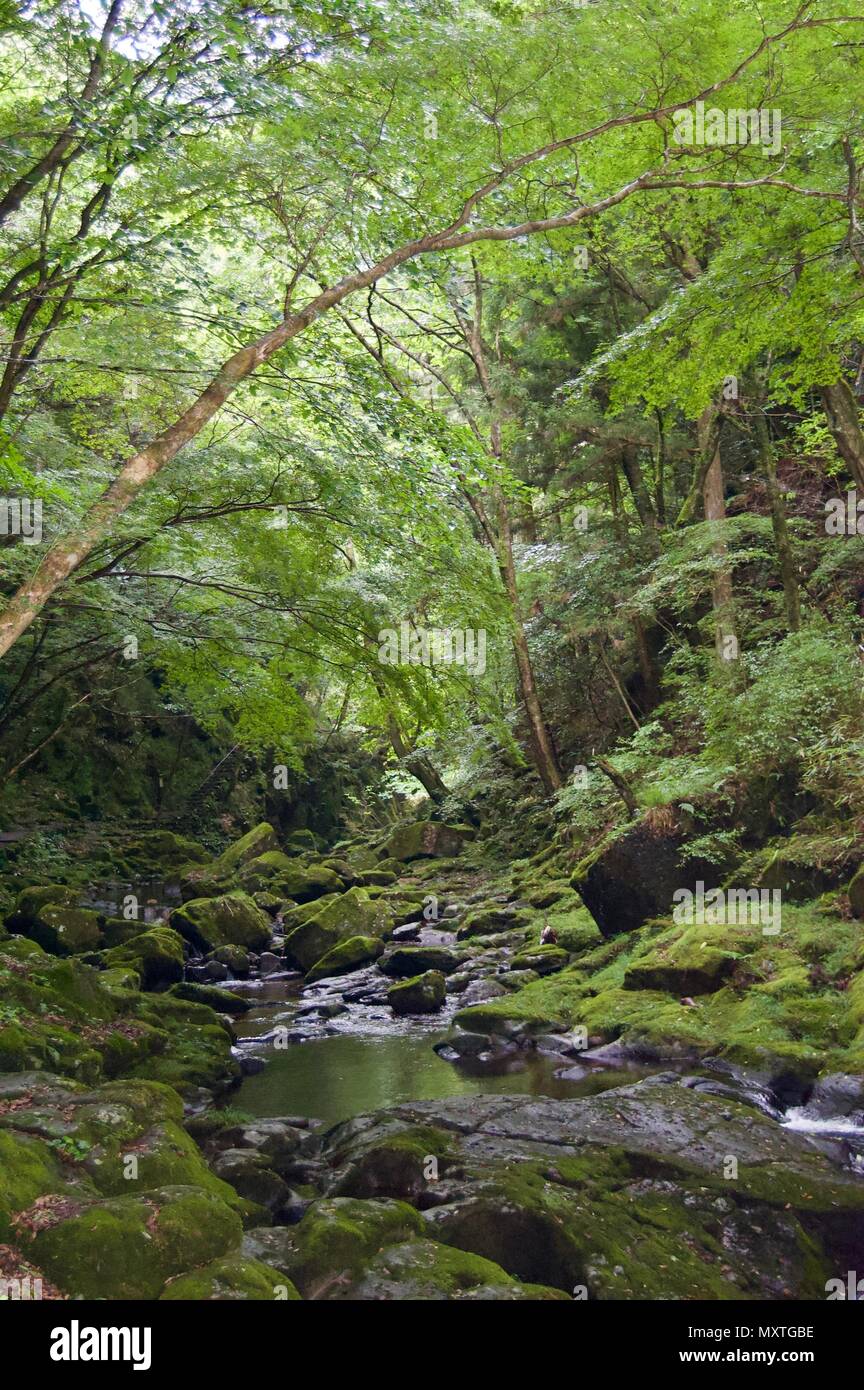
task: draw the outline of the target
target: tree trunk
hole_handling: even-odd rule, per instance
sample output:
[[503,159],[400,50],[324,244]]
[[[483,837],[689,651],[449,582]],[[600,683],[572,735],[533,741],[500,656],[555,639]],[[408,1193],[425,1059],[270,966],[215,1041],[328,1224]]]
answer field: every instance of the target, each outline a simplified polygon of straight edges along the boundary
[[787,626],[790,632],[799,632],[801,625],[800,594],[787,526],[785,509],[777,480],[776,463],[768,426],[764,411],[759,410],[756,419],[756,430],[762,462],[765,470],[767,490],[771,509],[773,532],[784,593],[784,602]]
[[440,802],[450,791],[426,755],[408,748],[395,715],[391,711],[388,715],[388,732],[394,751],[407,770],[419,781],[433,801]]
[[[703,500],[705,521],[723,521],[726,516],[723,476],[718,436],[713,429],[716,406],[707,407],[697,424],[703,453],[713,445],[713,452],[703,481]],[[725,663],[738,659],[738,645],[733,620],[733,595],[731,574],[727,565],[721,564],[714,576],[712,598],[715,627],[715,647],[719,661]],[[713,554],[724,560],[727,552],[725,541],[719,537],[712,545]]]
[[864,497],[864,435],[861,428],[857,403],[852,391],[845,380],[841,379],[834,383],[818,388],[831,432],[856,486]]
[[513,556],[511,524],[505,499],[499,490],[497,497],[498,539],[498,558],[499,568],[510,606],[512,619],[512,631],[511,636],[521,697],[527,716],[535,765],[547,793],[551,795],[563,786],[564,779],[553,742],[546,723],[536,686],[530,652],[522,618]]

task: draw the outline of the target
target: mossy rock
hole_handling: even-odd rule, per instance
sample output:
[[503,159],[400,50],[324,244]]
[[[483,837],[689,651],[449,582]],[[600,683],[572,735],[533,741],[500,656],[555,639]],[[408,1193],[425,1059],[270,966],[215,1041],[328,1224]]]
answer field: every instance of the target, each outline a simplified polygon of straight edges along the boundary
[[162,1301],[297,1301],[301,1296],[291,1281],[275,1269],[261,1262],[238,1255],[230,1255],[169,1281],[160,1297]]
[[188,837],[166,829],[159,829],[143,833],[137,837],[124,843],[123,850],[124,858],[135,869],[158,869],[164,871],[177,870],[188,864],[204,864],[212,857],[200,843]]
[[335,1292],[334,1297],[356,1301],[523,1301],[571,1300],[569,1295],[561,1290],[517,1281],[491,1260],[429,1240],[417,1240],[386,1248],[377,1255],[360,1278],[346,1290]]
[[671,818],[649,811],[641,819],[614,833],[576,867],[571,882],[597,923],[603,935],[608,937],[635,930],[649,920],[663,915],[671,910],[675,892],[699,881],[710,883],[717,881],[717,867],[705,859],[686,857],[686,836],[675,815]]
[[398,1015],[428,1013],[436,1012],[443,1005],[446,991],[445,977],[439,970],[429,970],[423,973],[390,986],[387,992],[387,1001],[394,1013]]
[[311,851],[317,851],[320,847],[321,843],[315,833],[309,829],[304,828],[295,830],[289,833],[286,839],[286,845],[296,852]]
[[512,956],[512,967],[517,970],[523,969],[532,970],[541,976],[547,975],[562,970],[568,963],[568,953],[561,946],[553,944],[541,944],[527,947]]
[[0,1127],[0,1243],[9,1243],[14,1237],[12,1219],[17,1212],[29,1207],[39,1198],[64,1186],[59,1157],[47,1144],[29,1135],[11,1133]]
[[317,980],[350,972],[378,958],[384,949],[384,944],[379,938],[359,935],[349,938],[330,949],[310,970],[307,975],[307,982],[311,983]]
[[7,917],[7,926],[16,918],[21,918],[24,924],[38,919],[41,908],[51,904],[68,907],[77,907],[80,897],[79,891],[61,884],[50,884],[26,889],[21,892],[17,900],[16,907],[11,919]]
[[377,869],[360,870],[356,877],[359,884],[364,887],[388,887],[397,881],[397,874],[391,870]]
[[102,940],[104,947],[109,949],[122,946],[151,929],[151,924],[134,919],[128,919],[121,917],[107,917],[102,920]]
[[448,858],[459,855],[467,841],[473,838],[474,832],[469,828],[437,822],[423,821],[401,826],[392,833],[382,849],[381,858],[390,858],[402,863],[425,857]]
[[218,1012],[240,1015],[247,1012],[253,1007],[249,1000],[225,988],[188,981],[182,981],[171,986],[170,994],[180,999],[204,1005]]
[[24,915],[16,913],[10,921],[10,929],[35,941],[45,950],[56,955],[70,955],[98,949],[102,942],[99,914],[89,910],[48,902],[37,908],[33,916],[25,919]]
[[207,960],[214,960],[228,968],[232,975],[239,979],[244,979],[249,976],[251,969],[251,963],[249,953],[241,946],[231,944],[217,948],[208,955]]
[[292,964],[305,971],[312,968],[334,946],[355,936],[384,937],[392,930],[392,918],[386,908],[374,902],[364,889],[353,888],[344,893],[328,897],[317,912],[313,913],[300,925],[289,931],[285,938],[285,956]]
[[183,941],[180,935],[169,927],[161,926],[140,933],[125,944],[104,952],[103,959],[108,967],[134,970],[140,978],[142,987],[146,990],[154,989],[182,980],[184,960]]
[[264,890],[279,875],[292,869],[294,862],[291,857],[280,850],[270,850],[242,864],[236,876],[243,888],[250,892]]
[[157,1299],[169,1279],[221,1257],[238,1246],[243,1231],[239,1216],[218,1198],[193,1186],[170,1186],[137,1196],[90,1201],[63,1199],[20,1217],[24,1230],[28,1217],[36,1226],[35,1235],[21,1246],[62,1290],[73,1298],[114,1300]]
[[425,971],[438,971],[447,976],[465,964],[465,956],[445,946],[425,945],[399,946],[390,953],[380,967],[383,972],[389,976],[399,978],[406,978],[420,974]]
[[277,833],[269,823],[263,821],[251,829],[213,861],[211,868],[216,877],[224,877],[236,873],[241,866],[279,848]]
[[343,885],[341,877],[331,869],[319,864],[303,865],[287,860],[289,866],[287,870],[279,873],[270,883],[273,893],[292,899],[299,904],[310,902],[329,894],[341,892]]
[[345,1197],[329,1197],[314,1202],[297,1226],[286,1228],[248,1232],[243,1241],[244,1254],[274,1266],[288,1276],[305,1299],[334,1297],[353,1277],[360,1275],[381,1248],[418,1236],[424,1229],[423,1217],[408,1204],[397,1200],[361,1200]]
[[238,945],[255,952],[266,950],[272,940],[272,922],[247,893],[233,892],[219,897],[191,900],[170,912],[170,925],[194,945],[206,953],[224,945]]
[[535,914],[528,910],[515,908],[505,904],[486,904],[474,909],[465,915],[457,931],[457,938],[461,940],[526,928],[536,920]]

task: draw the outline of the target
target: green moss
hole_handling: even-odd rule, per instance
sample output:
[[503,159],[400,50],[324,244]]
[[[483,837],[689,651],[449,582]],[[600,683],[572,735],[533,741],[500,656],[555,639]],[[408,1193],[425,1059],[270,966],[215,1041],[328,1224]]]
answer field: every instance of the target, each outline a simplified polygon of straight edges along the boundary
[[117,1300],[158,1298],[167,1280],[220,1257],[239,1245],[242,1229],[239,1217],[221,1199],[194,1188],[179,1186],[160,1189],[145,1196],[118,1198],[76,1204],[72,1210],[56,1209],[59,1219],[54,1222],[50,1210],[44,1219],[52,1223],[40,1227],[24,1249],[57,1285],[72,1297]]
[[273,930],[271,921],[247,893],[233,892],[218,897],[194,899],[173,910],[170,916],[170,925],[201,950],[208,951],[224,945],[238,945],[255,952],[265,950],[271,942]]
[[294,1285],[282,1273],[259,1261],[233,1254],[169,1281],[161,1295],[162,1301],[203,1301],[207,1300],[226,1301],[297,1301],[301,1297]]
[[379,938],[361,935],[351,937],[330,949],[310,970],[307,975],[307,981],[311,983],[319,979],[338,975],[352,971],[365,964],[378,958],[384,949],[383,943]]
[[421,1216],[410,1206],[400,1201],[388,1200],[361,1201],[345,1197],[321,1199],[312,1205],[296,1228],[292,1229],[290,1246],[283,1253],[280,1265],[305,1298],[318,1298],[349,1278],[361,1272],[380,1249],[422,1232],[424,1224]]
[[184,959],[183,940],[177,932],[166,926],[159,926],[140,933],[126,943],[105,952],[103,958],[109,968],[131,969],[139,975],[143,989],[151,989],[182,980]]

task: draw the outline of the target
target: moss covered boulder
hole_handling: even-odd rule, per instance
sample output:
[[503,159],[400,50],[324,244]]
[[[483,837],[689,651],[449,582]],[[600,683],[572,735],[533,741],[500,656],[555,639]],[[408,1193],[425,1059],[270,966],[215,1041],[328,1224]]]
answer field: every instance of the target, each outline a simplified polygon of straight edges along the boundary
[[278,852],[279,847],[276,832],[268,822],[262,822],[254,827],[216,858],[206,863],[188,865],[180,876],[181,892],[184,900],[216,896],[232,886],[246,864],[263,856]]
[[332,1298],[359,1276],[382,1248],[416,1237],[425,1229],[423,1219],[413,1207],[399,1200],[360,1200],[342,1197],[329,1197],[314,1202],[297,1226],[281,1229],[248,1231],[243,1241],[244,1254],[276,1267],[291,1279],[304,1298]]
[[390,986],[387,992],[387,1001],[396,1015],[433,1013],[440,1009],[444,1002],[446,990],[445,976],[439,971],[430,970]]
[[392,917],[386,907],[374,901],[364,889],[353,888],[344,893],[327,897],[326,902],[285,936],[285,956],[292,964],[305,971],[312,968],[332,948],[354,936],[385,937],[392,929]]
[[529,946],[514,954],[512,958],[512,968],[516,970],[531,970],[542,976],[560,971],[568,964],[568,952],[560,946],[553,944],[538,944]]
[[457,936],[460,940],[512,931],[529,927],[536,918],[533,913],[525,909],[520,909],[507,904],[484,904],[466,914],[457,931]]
[[673,818],[648,812],[643,819],[614,834],[576,868],[571,881],[602,932],[607,937],[634,930],[650,919],[662,916],[671,910],[676,890],[695,887],[697,880],[712,885],[717,882],[717,867],[710,862],[685,856],[686,835]]
[[255,952],[265,950],[270,944],[273,930],[271,920],[263,910],[259,908],[247,893],[233,892],[215,898],[192,899],[170,913],[170,925],[195,946],[205,952],[227,945],[236,945]]
[[6,919],[6,926],[11,933],[24,936],[40,945],[45,950],[58,955],[68,955],[97,949],[102,941],[100,919],[96,913],[76,906],[77,893],[58,884],[25,890],[19,897],[15,912]]
[[390,952],[379,968],[386,974],[395,978],[406,978],[420,974],[426,971],[437,971],[446,975],[452,973],[465,963],[465,956],[445,946],[427,945],[419,945],[401,946]]
[[301,1296],[289,1279],[274,1268],[255,1260],[239,1255],[230,1255],[169,1281],[161,1295],[162,1301],[297,1301]]
[[142,989],[151,990],[182,980],[184,960],[183,939],[177,932],[169,927],[161,926],[139,933],[126,943],[105,952],[103,958],[108,967],[134,970],[139,975]]
[[238,1015],[248,1012],[253,1006],[248,999],[226,988],[189,981],[181,981],[171,986],[171,994],[179,999],[208,1006],[216,1012]]
[[239,1245],[242,1233],[240,1217],[219,1198],[199,1188],[180,1185],[156,1189],[144,1195],[97,1200],[69,1197],[45,1199],[17,1217],[20,1246],[61,1289],[78,1298],[116,1300],[157,1299],[170,1279],[227,1254]]
[[417,1240],[386,1248],[374,1258],[361,1277],[332,1296],[341,1299],[355,1301],[523,1301],[570,1300],[570,1295],[561,1290],[534,1284],[524,1284],[508,1275],[500,1266],[485,1258],[429,1240]]
[[340,893],[343,887],[342,879],[339,874],[321,864],[304,865],[287,859],[288,868],[272,879],[270,886],[274,893],[284,898],[290,898],[299,904],[310,902],[329,894]]
[[319,979],[350,972],[378,958],[384,950],[384,944],[379,938],[359,935],[351,937],[332,948],[311,968],[307,975],[307,982],[312,983]]
[[424,821],[408,824],[397,828],[382,847],[381,858],[391,858],[402,863],[425,857],[451,858],[460,854],[464,846],[473,836],[474,832],[468,827],[450,825],[440,822]]

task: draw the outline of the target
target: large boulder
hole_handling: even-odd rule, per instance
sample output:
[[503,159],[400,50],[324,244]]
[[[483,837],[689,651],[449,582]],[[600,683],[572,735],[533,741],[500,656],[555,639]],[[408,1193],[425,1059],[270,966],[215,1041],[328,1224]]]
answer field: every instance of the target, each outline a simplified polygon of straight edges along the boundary
[[425,857],[450,858],[460,854],[465,843],[473,837],[473,831],[468,827],[449,825],[442,822],[413,822],[397,828],[384,845],[380,856],[403,862]]
[[244,865],[267,854],[278,851],[278,839],[275,831],[269,823],[263,822],[254,827],[210,863],[188,865],[180,877],[181,892],[184,900],[216,896],[230,886]]
[[383,937],[392,930],[392,918],[384,906],[370,898],[363,889],[353,888],[342,894],[330,896],[320,910],[289,932],[285,939],[285,956],[292,964],[305,971],[310,969],[334,946],[355,936]]
[[423,1218],[407,1203],[393,1200],[363,1201],[350,1198],[326,1198],[315,1202],[296,1226],[279,1229],[253,1229],[243,1238],[243,1254],[274,1266],[289,1277],[305,1298],[335,1297],[352,1279],[361,1275],[367,1265],[382,1248],[420,1235],[424,1228]]
[[245,892],[234,892],[211,898],[194,899],[173,910],[170,916],[170,923],[184,938],[206,953],[224,945],[237,945],[256,952],[266,949],[272,938],[272,921]]
[[6,920],[6,926],[13,934],[23,936],[38,943],[45,950],[56,955],[68,955],[97,949],[102,941],[100,918],[95,912],[77,907],[78,893],[62,885],[47,885],[26,890],[20,895],[14,912]]
[[[571,1101],[523,1096],[476,1095],[403,1105],[335,1127],[322,1140],[322,1159],[334,1172],[330,1190],[342,1196],[405,1199],[425,1207],[425,1237],[496,1263],[512,1278],[569,1292],[581,1285],[590,1300],[824,1300],[826,1279],[845,1269],[864,1236],[864,1193],[861,1183],[800,1136],[735,1100],[695,1090],[666,1076]],[[738,1161],[730,1175],[730,1154]]]
[[686,838],[681,830],[659,818],[652,819],[650,815],[607,841],[575,869],[572,882],[604,936],[609,937],[634,930],[650,919],[668,914],[673,904],[673,896],[678,889],[694,890],[697,880],[716,887],[717,867],[706,861],[684,857]]
[[384,945],[380,938],[359,935],[351,937],[331,948],[307,973],[307,982],[312,983],[320,979],[350,972],[378,958],[384,949]]
[[381,964],[379,968],[386,974],[395,978],[407,978],[431,970],[447,975],[465,964],[465,957],[445,946],[421,945],[401,946],[392,951]]
[[150,990],[182,980],[184,963],[183,940],[177,932],[166,926],[159,926],[143,932],[124,944],[104,952],[103,959],[109,969],[121,968],[132,969],[138,974],[143,989]]
[[329,894],[342,892],[343,884],[341,877],[331,869],[319,864],[311,865],[292,864],[289,859],[287,870],[278,874],[270,883],[271,891],[284,898],[290,898],[301,905]]
[[428,1013],[436,1012],[443,1004],[446,992],[445,977],[440,971],[432,970],[390,986],[387,992],[387,1000],[396,1015]]
[[260,1262],[235,1254],[220,1259],[169,1281],[160,1297],[162,1301],[297,1301],[300,1296],[293,1284],[277,1270]]

